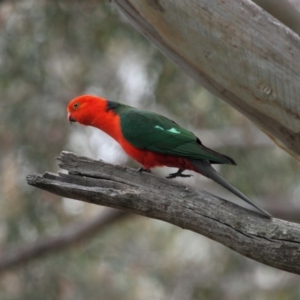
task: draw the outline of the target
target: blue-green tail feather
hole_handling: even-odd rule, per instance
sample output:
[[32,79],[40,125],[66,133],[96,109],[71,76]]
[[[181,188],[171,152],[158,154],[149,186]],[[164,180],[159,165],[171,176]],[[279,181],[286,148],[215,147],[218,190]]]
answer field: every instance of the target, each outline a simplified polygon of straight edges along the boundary
[[264,215],[268,217],[272,217],[268,212],[261,208],[257,205],[245,195],[232,185],[223,179],[220,174],[218,174],[216,170],[212,167],[208,161],[193,160],[189,160],[192,165],[194,166],[197,171],[208,178],[212,179],[214,181],[222,186],[243,200],[257,209]]

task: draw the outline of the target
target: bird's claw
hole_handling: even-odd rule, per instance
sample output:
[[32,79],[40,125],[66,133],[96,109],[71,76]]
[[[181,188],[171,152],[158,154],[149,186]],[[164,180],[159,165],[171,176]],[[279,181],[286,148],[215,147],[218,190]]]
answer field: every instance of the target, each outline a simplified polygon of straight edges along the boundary
[[172,179],[177,177],[181,177],[186,178],[193,176],[189,174],[182,174],[182,172],[174,172],[176,173],[172,173],[165,177],[168,179]]
[[137,171],[137,173],[147,172],[145,173],[151,173],[151,170],[147,169],[141,167],[141,169],[140,167]]

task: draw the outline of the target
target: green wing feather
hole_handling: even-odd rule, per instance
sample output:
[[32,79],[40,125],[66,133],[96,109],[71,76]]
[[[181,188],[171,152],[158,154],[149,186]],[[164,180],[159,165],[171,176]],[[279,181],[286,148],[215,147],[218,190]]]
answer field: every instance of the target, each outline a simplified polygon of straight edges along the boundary
[[118,113],[120,116],[122,132],[125,139],[134,146],[140,149],[144,149],[159,153],[183,157],[190,159],[201,160],[207,160],[212,163],[229,164],[235,164],[235,162],[230,158],[205,147],[193,133],[183,128],[171,120],[161,115],[154,113],[140,110],[123,105],[123,109],[118,109]]

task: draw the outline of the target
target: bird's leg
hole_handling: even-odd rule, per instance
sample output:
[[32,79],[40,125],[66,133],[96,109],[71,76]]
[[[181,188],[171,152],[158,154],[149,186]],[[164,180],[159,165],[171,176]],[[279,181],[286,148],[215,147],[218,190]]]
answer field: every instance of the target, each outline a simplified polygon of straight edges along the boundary
[[140,167],[137,172],[140,173],[144,172],[149,173],[151,173],[151,170],[143,168],[144,167]]
[[168,179],[172,179],[178,177],[183,177],[185,178],[190,177],[193,175],[185,174],[181,174],[186,170],[182,169],[178,169],[178,171],[174,173],[169,174],[166,178]]

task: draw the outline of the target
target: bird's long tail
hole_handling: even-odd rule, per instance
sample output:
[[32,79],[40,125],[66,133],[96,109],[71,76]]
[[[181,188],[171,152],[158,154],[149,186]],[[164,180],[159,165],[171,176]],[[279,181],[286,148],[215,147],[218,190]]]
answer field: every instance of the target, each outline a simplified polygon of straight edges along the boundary
[[212,167],[208,161],[193,160],[189,160],[190,162],[198,172],[216,182],[231,192],[246,202],[254,207],[258,210],[264,215],[269,217],[273,217],[268,212],[258,206],[245,195],[232,185],[223,179],[220,174],[218,174],[216,170]]

